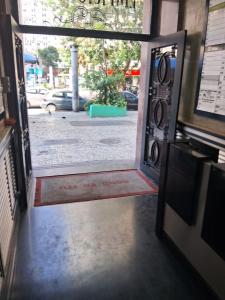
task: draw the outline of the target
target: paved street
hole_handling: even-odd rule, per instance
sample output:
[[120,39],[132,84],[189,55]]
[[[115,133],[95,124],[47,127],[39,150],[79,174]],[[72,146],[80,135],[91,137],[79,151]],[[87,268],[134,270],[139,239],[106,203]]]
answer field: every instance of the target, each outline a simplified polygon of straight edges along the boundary
[[131,166],[134,165],[136,141],[137,111],[129,111],[127,117],[109,118],[89,118],[85,112],[81,112],[77,113],[69,111],[62,111],[56,112],[51,115],[40,109],[28,109],[29,116],[31,144],[32,160],[33,168],[43,168],[67,166],[80,165],[91,163],[127,165]]

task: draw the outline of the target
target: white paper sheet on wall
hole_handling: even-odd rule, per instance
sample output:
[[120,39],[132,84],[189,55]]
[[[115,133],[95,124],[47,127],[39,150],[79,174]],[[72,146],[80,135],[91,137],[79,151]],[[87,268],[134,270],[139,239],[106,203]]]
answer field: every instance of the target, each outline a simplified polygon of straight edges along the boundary
[[206,39],[205,49],[202,72],[201,77],[200,89],[198,101],[197,109],[202,111],[225,116],[225,1],[217,0],[211,0],[210,3],[208,21]]

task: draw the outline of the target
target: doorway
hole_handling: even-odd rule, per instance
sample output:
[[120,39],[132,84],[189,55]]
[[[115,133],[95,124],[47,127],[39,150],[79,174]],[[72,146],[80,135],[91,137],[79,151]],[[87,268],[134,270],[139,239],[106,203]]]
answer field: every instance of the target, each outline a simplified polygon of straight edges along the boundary
[[[31,146],[31,152],[33,171],[38,176],[46,174],[57,175],[62,172],[79,173],[128,169],[135,169],[135,159],[137,131],[137,124],[140,72],[140,42],[130,41],[78,38],[23,34],[24,46],[24,66],[26,77],[26,90]],[[113,104],[114,98],[110,99],[113,90],[115,97],[119,97],[114,105],[127,108],[125,114],[120,116],[89,116],[89,106],[98,101],[104,101],[104,95],[99,99],[104,89],[108,89],[109,105]],[[72,89],[71,46],[76,42],[77,48],[79,108],[78,112],[72,111]]]

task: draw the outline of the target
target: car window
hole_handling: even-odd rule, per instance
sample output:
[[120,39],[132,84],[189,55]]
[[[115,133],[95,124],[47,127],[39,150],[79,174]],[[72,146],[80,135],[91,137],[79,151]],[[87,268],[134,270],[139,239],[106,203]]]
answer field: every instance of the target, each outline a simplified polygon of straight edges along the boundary
[[40,90],[39,93],[43,95],[47,93],[47,91],[45,90]]
[[[80,103],[84,103],[87,101],[85,99],[79,96],[79,101]],[[67,92],[67,98],[72,99],[72,92]]]
[[86,101],[84,98],[80,97],[79,98],[79,102],[82,104],[84,104]]
[[26,93],[36,94],[37,92],[37,90],[35,89],[30,89],[26,91],[28,92]]
[[72,92],[67,92],[67,98],[72,98]]
[[60,98],[64,97],[63,96],[63,92],[57,92],[53,94],[53,97]]
[[137,101],[135,96],[129,93],[126,94],[126,99],[131,102],[136,102]]
[[128,97],[127,93],[123,92],[122,91],[122,95],[125,99],[127,102],[129,100]]

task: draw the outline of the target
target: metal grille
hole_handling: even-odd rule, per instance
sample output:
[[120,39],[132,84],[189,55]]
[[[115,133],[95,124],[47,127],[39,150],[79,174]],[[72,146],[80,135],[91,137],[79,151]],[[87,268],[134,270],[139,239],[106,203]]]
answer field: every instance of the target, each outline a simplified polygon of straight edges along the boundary
[[[7,259],[13,228],[13,222],[15,206],[16,201],[15,200],[15,192],[16,188],[15,183],[14,169],[12,159],[11,160],[10,148],[5,150],[0,159],[0,249],[2,265],[2,268],[5,269],[6,265]],[[1,270],[1,276],[4,276],[4,271],[5,270]]]
[[149,100],[147,113],[147,117],[144,162],[145,166],[151,170],[152,177],[157,181],[159,180],[160,172],[160,168],[162,161],[162,148],[165,143],[165,141],[174,139],[175,131],[175,127],[176,111],[178,106],[177,99],[172,98],[173,91],[176,87],[174,84],[177,56],[177,47],[175,44],[168,47],[154,48],[151,51],[151,57],[152,61],[151,66],[151,74],[149,90]]
[[73,144],[77,144],[79,141],[79,139],[58,139],[60,140],[54,139],[56,140],[45,140],[43,144],[44,145],[60,145]]

